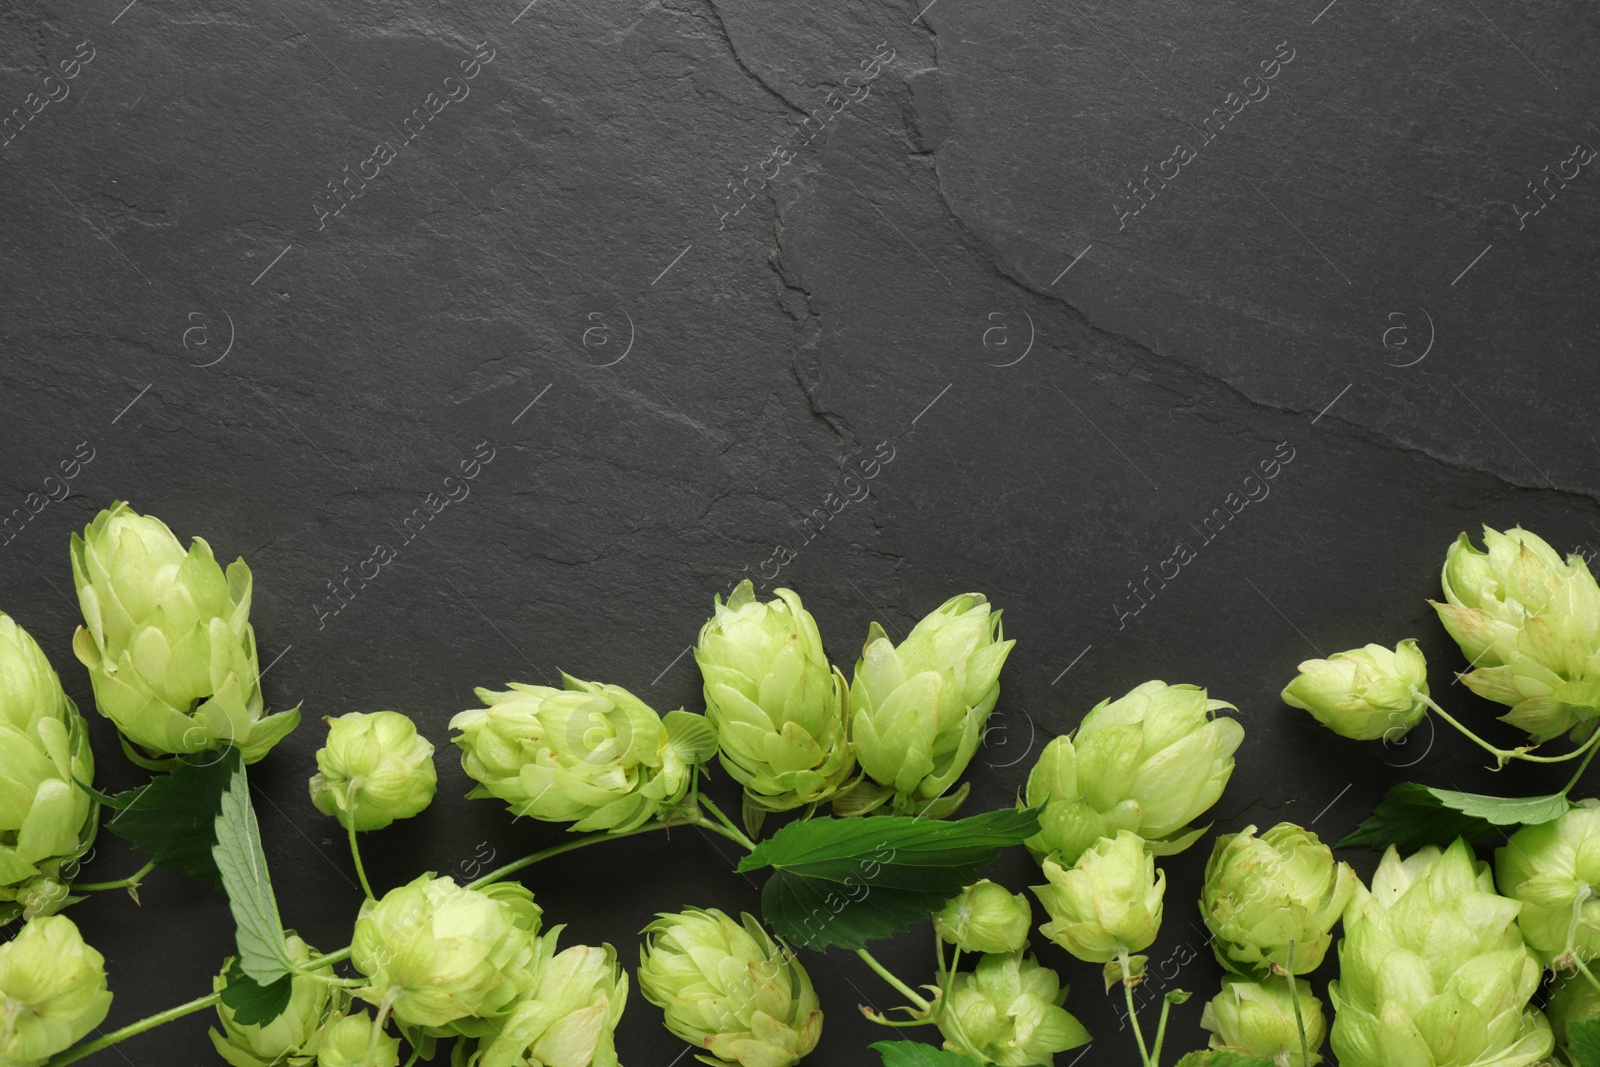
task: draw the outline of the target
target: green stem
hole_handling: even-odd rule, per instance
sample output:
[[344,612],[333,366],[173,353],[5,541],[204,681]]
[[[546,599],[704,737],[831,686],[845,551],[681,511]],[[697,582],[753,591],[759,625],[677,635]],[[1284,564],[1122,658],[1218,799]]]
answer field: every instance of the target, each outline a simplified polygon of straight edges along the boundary
[[422,1050],[422,1046],[418,1044],[414,1049],[412,1054],[406,1062],[405,1067],[414,1067],[420,1057]]
[[628,831],[618,832],[599,832],[578,837],[532,853],[493,871],[467,884],[465,888],[478,889],[503,879],[529,866],[549,858],[605,841],[618,839],[641,834],[675,825],[671,820],[658,820]]
[[[1476,734],[1446,711],[1426,694],[1413,690],[1414,697],[1424,703],[1449,724],[1471,741],[1496,757],[1498,769],[1511,759],[1519,759],[1530,762],[1547,763],[1558,763],[1582,756],[1595,743],[1593,738],[1577,749],[1559,756],[1536,756],[1522,750],[1511,750],[1499,748]],[[1595,736],[1600,737],[1600,732]]]
[[1294,943],[1292,939],[1288,942],[1286,974],[1302,1053],[1301,1067],[1308,1067],[1310,1060],[1308,1043],[1295,974],[1293,969],[1294,953]]
[[697,798],[699,804],[709,810],[728,832],[723,834],[752,852],[757,848],[756,844],[735,825],[729,818],[710,798],[702,796]]
[[47,1061],[44,1067],[63,1067],[128,1038],[190,1014],[212,1007],[220,1001],[220,993],[213,993],[145,1018],[99,1038],[63,1052]]
[[1573,961],[1577,968],[1597,991],[1600,991],[1600,982],[1586,966],[1581,959],[1574,957]]
[[1173,1002],[1169,997],[1163,998],[1163,1004],[1151,1053],[1151,1059],[1152,1067],[1158,1067],[1163,1045],[1171,1007]]
[[346,811],[349,845],[356,872],[363,890],[368,900],[375,900],[376,898],[363,867],[358,845],[357,834],[353,812]]
[[1564,788],[1561,795],[1567,796],[1587,769],[1597,752],[1600,752],[1600,728],[1595,733],[1584,745],[1589,750],[1571,779]]
[[1156,1067],[1150,1057],[1139,1025],[1133,993],[1133,985],[1127,980],[1132,968],[1128,952],[1123,951],[1118,954],[1123,976],[1122,981],[1125,994],[1129,1020],[1133,1030],[1143,1067]]
[[927,1012],[931,1010],[931,1004],[890,972],[865,949],[859,949],[856,954],[879,976],[903,995],[922,1011]]
[[111,890],[136,887],[141,883],[143,878],[155,868],[156,862],[152,859],[138,871],[124,879],[97,883],[74,883],[70,888],[71,892],[85,892]]

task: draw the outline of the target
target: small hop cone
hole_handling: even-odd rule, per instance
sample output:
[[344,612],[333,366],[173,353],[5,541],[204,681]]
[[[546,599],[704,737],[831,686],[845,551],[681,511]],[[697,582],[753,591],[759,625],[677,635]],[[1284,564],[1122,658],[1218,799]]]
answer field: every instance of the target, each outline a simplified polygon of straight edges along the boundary
[[1425,659],[1414,639],[1406,639],[1392,650],[1376,644],[1334,654],[1326,659],[1307,660],[1299,664],[1297,677],[1280,693],[1284,703],[1307,712],[1336,733],[1351,739],[1398,741],[1426,715],[1428,690]]
[[113,995],[108,991],[102,955],[83,941],[73,921],[57,914],[28,921],[14,939],[0,947],[0,1064],[32,1067],[73,1045],[99,1027],[107,1015]]
[[1023,893],[1013,894],[1002,886],[986,879],[967,887],[934,915],[934,923],[942,938],[965,952],[1000,954],[1013,952],[1026,947],[1032,919],[1031,907]]
[[533,968],[538,977],[535,985],[499,1024],[492,1040],[486,1041],[475,1067],[619,1067],[613,1036],[625,1006],[629,983],[612,946],[575,946],[555,952],[560,926],[540,938],[539,957]]
[[1600,882],[1600,800],[1587,799],[1552,822],[1521,827],[1495,853],[1495,878],[1502,895],[1522,903],[1516,922],[1530,948],[1538,952],[1547,966],[1561,965],[1570,971],[1574,962],[1586,962],[1600,956],[1600,903],[1592,888]]
[[1087,850],[1071,868],[1065,868],[1053,857],[1047,857],[1042,868],[1048,884],[1032,888],[1051,919],[1039,929],[1041,933],[1079,959],[1102,964],[1145,949],[1154,942],[1162,921],[1165,873],[1158,872],[1140,837],[1125,829]]
[[1270,978],[1259,981],[1227,976],[1218,996],[1206,1004],[1202,1014],[1201,1026],[1212,1033],[1209,1044],[1212,1049],[1237,1051],[1287,1067],[1315,1067],[1324,1059],[1320,1051],[1327,1034],[1327,1024],[1321,1003],[1302,982],[1297,990],[1309,1059],[1302,1055],[1300,1031],[1287,978]]
[[946,1040],[944,1048],[976,1059],[979,1063],[1011,1067],[1053,1063],[1054,1054],[1087,1044],[1091,1037],[1078,1020],[1063,1007],[1068,991],[1055,972],[1039,964],[1036,958],[1019,951],[981,956],[974,970],[954,974],[949,1001],[935,1019]]
[[374,1019],[364,1012],[338,1016],[329,1020],[319,1044],[316,1067],[400,1067],[400,1039],[378,1030]]
[[437,780],[433,759],[434,746],[419,734],[411,719],[395,711],[382,711],[371,713],[351,713],[328,720],[329,730],[325,745],[315,753],[319,771],[310,781],[311,800],[322,814],[335,816],[342,825],[364,831],[380,829],[399,819],[410,818],[425,809],[435,795]]

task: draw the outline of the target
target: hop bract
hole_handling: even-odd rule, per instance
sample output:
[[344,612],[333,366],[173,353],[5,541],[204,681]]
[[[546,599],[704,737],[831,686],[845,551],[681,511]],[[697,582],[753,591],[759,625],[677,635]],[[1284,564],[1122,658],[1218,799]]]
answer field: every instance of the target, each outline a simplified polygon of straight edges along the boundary
[[298,709],[264,717],[255,636],[249,621],[252,574],[241,558],[222,570],[205,540],[196,537],[187,553],[161,520],[136,514],[126,503],[118,502],[98,515],[80,537],[73,534],[70,557],[84,624],[74,635],[73,651],[90,673],[97,705],[127,739],[156,755],[190,753],[230,744],[239,747],[246,763],[257,761],[298,723]]
[[849,736],[864,774],[893,796],[896,809],[937,817],[953,812],[966,792],[946,795],[965,770],[977,748],[999,693],[998,675],[1015,641],[1003,640],[1000,615],[980,593],[959,594],[920,621],[897,648],[877,623],[872,624],[849,691]]
[[[1485,550],[1477,550],[1464,532],[1448,550],[1441,577],[1445,603],[1432,602],[1445,627],[1472,663],[1483,668],[1508,663],[1515,648],[1517,632],[1531,617],[1548,611],[1590,619],[1600,607],[1600,589],[1582,559],[1574,555],[1565,560],[1542,538],[1518,527],[1502,532],[1483,527]],[[1600,627],[1589,631],[1593,646],[1600,647]]]
[[[291,980],[290,1003],[277,1018],[263,1025],[242,1025],[235,1022],[235,1011],[222,1002],[216,1008],[223,1031],[209,1030],[212,1042],[221,1057],[234,1067],[306,1067],[316,1063],[323,1024],[331,1014],[343,1009],[347,1000],[338,988],[308,974],[296,974]],[[291,934],[286,938],[291,961],[300,966],[311,965],[319,955],[298,936]],[[222,973],[214,978],[213,990],[220,993],[227,985],[225,965]],[[311,968],[316,973],[332,977],[331,964]]]
[[612,946],[575,946],[555,953],[559,926],[540,938],[540,956],[534,968],[538,977],[535,986],[498,1025],[498,1033],[484,1047],[473,1067],[619,1067],[613,1034],[625,1007],[628,984]]
[[1002,886],[986,879],[967,887],[933,916],[935,925],[942,938],[962,950],[994,954],[1009,953],[1026,947],[1033,911],[1022,893],[1012,894]]
[[1550,1027],[1528,1002],[1539,986],[1542,968],[1525,944],[1515,921],[1521,904],[1496,895],[1489,867],[1476,861],[1468,845],[1459,839],[1445,851],[1427,847],[1403,861],[1392,846],[1382,859],[1369,892],[1360,892],[1348,911],[1339,951],[1340,976],[1328,989],[1336,1012],[1330,1035],[1332,1049],[1342,1067],[1453,1067],[1466,1064],[1525,1067],[1539,1062],[1553,1048]]
[[1225,976],[1220,994],[1204,1006],[1201,1026],[1212,1033],[1209,1044],[1212,1049],[1234,1050],[1267,1060],[1277,1067],[1314,1067],[1323,1060],[1320,1050],[1327,1034],[1327,1026],[1321,1002],[1301,983],[1298,994],[1309,1059],[1304,1058],[1290,989],[1287,978],[1269,978],[1261,981]]
[[1464,533],[1448,553],[1442,578],[1446,604],[1434,604],[1443,622],[1476,668],[1462,678],[1476,694],[1511,707],[1504,720],[1527,731],[1537,743],[1571,732],[1576,737],[1588,735],[1600,714],[1600,589],[1584,561],[1574,554],[1563,561],[1552,547],[1532,533],[1516,528],[1502,533],[1484,527],[1485,553],[1474,549]]
[[1502,894],[1523,904],[1516,921],[1528,945],[1540,954],[1546,963],[1563,962],[1569,970],[1573,961],[1586,962],[1600,956],[1600,902],[1593,887],[1600,883],[1600,801],[1587,799],[1552,822],[1520,828],[1495,853],[1496,880]]
[[1307,974],[1319,967],[1332,940],[1331,928],[1342,916],[1359,883],[1349,865],[1334,860],[1331,850],[1310,832],[1290,823],[1280,823],[1257,838],[1255,826],[1218,838],[1206,868],[1201,898],[1202,915],[1214,936],[1211,943],[1221,965],[1237,973],[1260,977],[1269,972]]
[[97,827],[96,805],[73,781],[92,782],[94,766],[85,724],[38,645],[12,618],[0,613],[0,923],[19,917],[52,914],[67,903],[71,867],[90,845]]
[[463,732],[452,740],[461,747],[463,770],[480,783],[470,796],[493,796],[506,802],[514,813],[545,821],[573,823],[572,830],[634,830],[685,796],[693,764],[709,754],[695,748],[702,718],[679,711],[668,714],[666,722],[640,699],[619,686],[582,681],[563,674],[565,689],[513,683],[508,691],[475,690],[487,707],[463,712],[451,719],[450,728]]
[[0,946],[0,1063],[12,1067],[34,1067],[95,1031],[107,1015],[112,996],[107,987],[103,956],[83,941],[73,921],[58,915],[29,920],[13,940]]
[[355,925],[351,961],[369,980],[356,994],[373,1004],[390,1003],[393,1016],[400,1024],[477,1037],[494,1031],[492,1021],[505,1014],[532,985],[540,910],[524,886],[500,882],[484,890],[465,889],[448,877],[426,875],[363,904]]
[[814,1049],[821,1035],[822,1015],[810,978],[793,954],[779,947],[752,915],[742,915],[742,924],[719,910],[690,908],[679,914],[665,914],[648,926],[637,976],[644,998],[664,1010],[667,1030],[709,1055],[696,1058],[710,1065],[738,1064],[744,1067],[790,1067]]
[[1139,835],[1122,829],[1114,837],[1102,839],[1080,857],[1070,869],[1064,869],[1053,857],[1045,859],[1042,870],[1049,883],[1033,890],[1051,918],[1039,931],[1082,961],[1104,963],[1144,950],[1156,939],[1162,921],[1165,872],[1158,872]]
[[1030,1065],[1054,1065],[1054,1054],[1088,1043],[1090,1035],[1073,1015],[1062,1006],[1068,991],[1054,971],[1040,965],[1034,957],[1019,951],[982,956],[974,970],[954,974],[949,1000],[935,1019],[945,1039],[945,1048],[1000,1067],[1026,1067]]
[[1234,767],[1233,754],[1243,738],[1243,727],[1234,719],[1213,717],[1218,709],[1236,710],[1230,704],[1209,699],[1203,688],[1149,680],[1116,701],[1103,701],[1086,715],[1075,734],[1055,738],[1043,750],[1027,781],[1026,805],[1041,806],[1041,833],[1026,842],[1037,858],[1059,852],[1061,865],[1069,866],[1098,840],[1128,829],[1142,837],[1153,854],[1168,855],[1185,849],[1205,831],[1188,826],[1220,798]]
[[1376,644],[1300,663],[1297,677],[1282,690],[1281,699],[1292,707],[1303,709],[1334,732],[1351,739],[1397,741],[1424,717],[1428,707],[1421,698],[1428,695],[1425,659],[1414,639],[1405,639],[1392,650]]
[[362,1012],[335,1017],[328,1022],[320,1040],[316,1067],[400,1067],[400,1039],[378,1030],[372,1017]]
[[437,778],[433,760],[434,745],[419,735],[411,719],[393,710],[370,713],[351,713],[327,720],[330,727],[325,745],[315,753],[319,772],[310,779],[310,795],[318,810],[361,832],[379,829],[398,819],[410,818],[426,808],[435,794]]
[[847,687],[842,675],[827,662],[816,623],[794,592],[778,588],[775,601],[758,601],[748,579],[737,586],[725,605],[716,597],[714,616],[702,627],[695,653],[703,678],[708,718],[716,729],[723,767],[743,786],[752,803],[763,810],[780,811],[820,801],[834,794],[854,770],[854,759],[845,737],[844,704]]

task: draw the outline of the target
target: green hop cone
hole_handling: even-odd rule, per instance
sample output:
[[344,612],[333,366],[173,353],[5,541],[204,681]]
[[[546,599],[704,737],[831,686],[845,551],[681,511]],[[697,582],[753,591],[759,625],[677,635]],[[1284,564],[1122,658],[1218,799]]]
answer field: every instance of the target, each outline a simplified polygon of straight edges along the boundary
[[967,787],[949,793],[975,754],[999,694],[998,675],[1015,641],[1003,639],[1000,616],[980,593],[957,595],[920,621],[897,648],[877,623],[872,624],[849,691],[849,735],[862,770],[885,797],[892,792],[895,809],[936,817],[951,815],[965,798]]
[[1005,887],[985,879],[965,888],[933,915],[935,926],[943,939],[963,951],[996,954],[1010,953],[1026,947],[1032,919],[1031,907],[1023,893],[1012,894]]
[[1165,872],[1159,872],[1139,836],[1123,829],[1086,850],[1071,868],[1065,868],[1053,857],[1047,857],[1042,866],[1048,884],[1032,888],[1051,919],[1039,929],[1043,935],[1085,962],[1106,963],[1145,949],[1156,939],[1162,921]]
[[1434,605],[1442,621],[1475,667],[1461,679],[1477,695],[1512,707],[1502,719],[1528,732],[1537,744],[1571,732],[1576,739],[1589,735],[1600,712],[1600,589],[1585,562],[1575,554],[1564,561],[1549,544],[1519,527],[1503,533],[1484,527],[1485,552],[1477,551],[1463,534],[1448,552],[1442,578],[1446,603]]
[[107,989],[103,956],[83,941],[73,921],[58,915],[29,920],[12,941],[0,946],[0,1065],[7,1067],[36,1067],[97,1029],[106,1016],[113,996]]
[[156,756],[195,752],[231,744],[240,748],[246,763],[257,761],[298,723],[298,709],[264,717],[255,634],[249,620],[253,576],[241,558],[222,570],[205,541],[197,536],[188,552],[161,520],[139,515],[120,500],[99,514],[70,547],[74,580],[85,623],[74,635],[73,651],[90,673],[98,709],[131,741]]
[[1516,921],[1528,945],[1541,955],[1546,965],[1560,964],[1570,971],[1573,961],[1586,962],[1600,956],[1600,898],[1595,897],[1595,886],[1600,884],[1600,800],[1586,799],[1554,821],[1519,828],[1495,854],[1496,881],[1502,894],[1523,904]]
[[613,1036],[625,1006],[629,983],[612,946],[575,946],[555,953],[560,926],[540,938],[540,955],[535,965],[536,984],[499,1025],[498,1033],[485,1047],[472,1067],[619,1067]]
[[[1432,602],[1445,627],[1474,666],[1493,667],[1509,662],[1515,649],[1517,632],[1531,617],[1548,611],[1592,619],[1600,604],[1600,589],[1582,559],[1574,555],[1564,560],[1545,540],[1519,527],[1503,532],[1483,527],[1485,551],[1476,550],[1464,532],[1448,550],[1441,577],[1445,603]],[[1592,646],[1600,646],[1600,627],[1590,631]]]
[[1213,935],[1212,946],[1221,966],[1238,974],[1257,977],[1290,973],[1291,953],[1293,974],[1309,974],[1320,966],[1332,940],[1331,928],[1339,921],[1360,883],[1350,867],[1334,858],[1331,850],[1313,833],[1291,823],[1280,823],[1258,837],[1254,825],[1236,834],[1219,836],[1207,865],[1200,901],[1203,918]]
[[1090,1042],[1090,1036],[1078,1020],[1062,1006],[1069,991],[1054,971],[1039,964],[1037,959],[1020,951],[982,955],[973,971],[957,972],[952,979],[949,1000],[934,1016],[948,1049],[976,1059],[982,1064],[1015,1067],[1054,1064],[1054,1055]]
[[466,773],[480,783],[469,796],[491,796],[506,802],[514,814],[551,822],[570,822],[576,831],[604,830],[622,832],[635,829],[680,801],[688,790],[693,765],[709,757],[704,717],[675,710],[664,719],[630,692],[618,686],[582,681],[563,674],[565,689],[511,683],[509,691],[475,690],[487,707],[461,712],[450,721]]
[[320,1038],[316,1067],[400,1067],[400,1039],[378,1030],[372,1016],[362,1012],[338,1016],[329,1020]]
[[1452,1067],[1483,1064],[1498,1067],[1532,1067],[1552,1051],[1550,1025],[1528,1003],[1539,986],[1542,970],[1515,922],[1521,904],[1496,895],[1489,866],[1476,861],[1469,846],[1459,839],[1445,851],[1428,847],[1402,861],[1393,846],[1384,855],[1369,891],[1360,891],[1347,913],[1339,951],[1340,976],[1328,989],[1336,1012],[1329,1039],[1341,1067]]
[[494,1021],[509,1011],[531,986],[541,912],[527,889],[514,883],[498,883],[483,890],[464,889],[448,877],[423,876],[363,904],[355,924],[351,960],[369,982],[354,992],[376,1006],[389,1001],[394,1019],[402,1025],[429,1028],[430,1033],[481,1036],[494,1032]]
[[745,913],[740,923],[719,910],[691,908],[676,914],[664,914],[648,926],[637,975],[641,992],[648,1001],[664,1010],[666,1029],[696,1048],[710,1051],[697,1059],[714,1067],[737,1063],[743,1067],[791,1067],[814,1049],[821,1035],[822,1015],[810,978],[793,954],[777,945],[754,917]]
[[854,769],[854,759],[845,738],[844,707],[847,687],[842,675],[828,664],[815,620],[803,607],[799,596],[788,589],[776,589],[777,599],[764,603],[756,599],[748,579],[737,586],[725,605],[716,597],[713,617],[703,627],[694,653],[704,679],[705,713],[717,732],[722,766],[743,786],[750,803],[765,811],[782,811],[824,800],[839,790]]
[[419,735],[411,719],[393,710],[370,713],[350,713],[326,720],[330,728],[324,746],[315,753],[319,772],[310,779],[310,796],[318,810],[359,831],[378,830],[397,820],[412,817],[426,808],[435,794],[437,779],[433,759],[434,745]]
[[1206,1004],[1202,1012],[1201,1026],[1211,1032],[1210,1048],[1220,1050],[1232,1050],[1267,1060],[1277,1067],[1314,1067],[1323,1060],[1320,1050],[1326,1037],[1327,1025],[1321,1003],[1302,982],[1297,989],[1309,1060],[1302,1055],[1300,1033],[1288,980],[1281,977],[1258,981],[1235,977],[1224,977],[1220,994]]
[[1564,977],[1559,977],[1552,981],[1545,1013],[1553,1031],[1556,1050],[1565,1057],[1562,1062],[1575,1064],[1579,1062],[1570,1052],[1571,1028],[1576,1023],[1589,1021],[1600,1017],[1600,991],[1585,977],[1579,973]]
[[84,721],[36,642],[9,617],[0,613],[0,922],[52,914],[69,902],[68,882],[97,830],[96,805],[73,781],[92,783],[94,764]]
[[1316,720],[1341,736],[1358,740],[1398,741],[1426,715],[1428,689],[1425,658],[1413,639],[1405,639],[1392,650],[1375,644],[1299,663],[1297,676],[1282,690],[1281,699],[1289,706],[1308,711]]
[[[223,1002],[216,1008],[223,1032],[213,1029],[208,1032],[218,1054],[233,1067],[309,1067],[316,1062],[324,1021],[345,1006],[344,991],[315,976],[333,977],[332,965],[313,965],[320,955],[296,935],[289,934],[287,938],[290,959],[298,966],[307,967],[311,973],[296,974],[292,979],[290,1001],[283,1013],[265,1025],[241,1025],[235,1022],[235,1012]],[[225,964],[223,972],[214,978],[213,990],[220,993],[227,985]]]
[[1208,698],[1205,689],[1149,680],[1116,701],[1103,701],[1087,714],[1074,734],[1055,738],[1044,748],[1027,781],[1026,807],[1041,807],[1041,833],[1025,842],[1037,859],[1056,852],[1067,867],[1099,840],[1126,829],[1140,835],[1153,855],[1168,855],[1184,850],[1205,832],[1188,825],[1218,801],[1234,769],[1233,754],[1245,735],[1241,724],[1230,718],[1215,718],[1214,712],[1234,706]]

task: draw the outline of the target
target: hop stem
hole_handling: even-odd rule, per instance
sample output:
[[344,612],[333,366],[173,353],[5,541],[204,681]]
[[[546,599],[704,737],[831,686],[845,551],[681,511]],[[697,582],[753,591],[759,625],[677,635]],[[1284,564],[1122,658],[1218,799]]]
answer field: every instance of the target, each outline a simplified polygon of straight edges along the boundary
[[857,954],[874,972],[908,999],[911,1003],[924,1012],[930,1012],[932,1008],[931,1004],[902,981],[875,959],[869,951],[863,948],[857,950]]
[[1158,1067],[1151,1058],[1139,1025],[1133,993],[1133,983],[1128,979],[1131,972],[1131,962],[1127,951],[1120,951],[1117,956],[1122,969],[1122,979],[1130,1023],[1132,1027],[1143,1067]]
[[1577,758],[1593,751],[1596,741],[1600,739],[1600,731],[1574,751],[1557,756],[1537,756],[1523,749],[1502,749],[1479,736],[1446,711],[1430,697],[1419,690],[1413,689],[1413,697],[1422,702],[1468,739],[1494,756],[1497,761],[1496,770],[1502,768],[1510,759],[1519,759],[1530,762],[1547,763],[1558,763]]
[[706,824],[702,824],[708,829],[713,829],[739,844],[748,851],[754,852],[757,846],[746,834],[739,830],[731,820],[709,797],[700,796],[695,799],[699,804],[707,809],[722,824],[720,828]]
[[353,812],[347,810],[345,814],[347,822],[347,830],[350,849],[356,872],[362,888],[368,900],[375,900],[376,898],[364,869],[359,850]]
[[128,1038],[174,1020],[214,1006],[220,1001],[221,993],[212,993],[138,1021],[97,1039],[68,1050],[47,1061],[43,1067],[63,1067]]
[[120,889],[136,889],[142,882],[143,878],[149,874],[156,866],[156,862],[151,860],[136,872],[124,879],[97,883],[73,883],[70,888],[71,892],[81,892],[100,891]]
[[[511,862],[467,884],[466,889],[479,889],[499,881],[527,867],[552,857],[605,841],[633,836],[676,825],[673,819],[663,819],[645,824],[632,830],[617,832],[599,832],[577,837],[535,852]],[[685,818],[684,822],[693,821]]]
[[1294,960],[1294,940],[1288,942],[1286,975],[1289,986],[1291,1002],[1293,1007],[1302,1055],[1301,1067],[1309,1067],[1310,1061],[1307,1037],[1293,964]]

